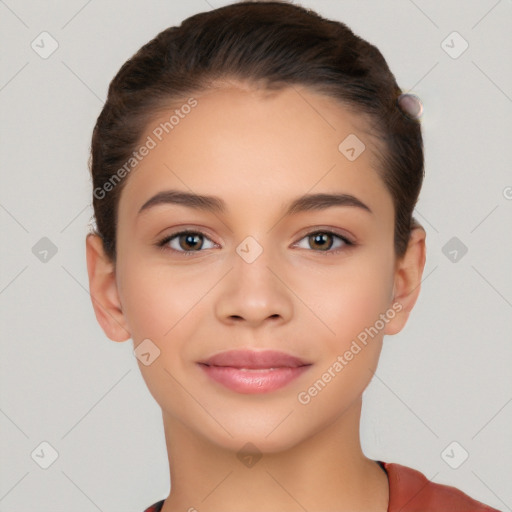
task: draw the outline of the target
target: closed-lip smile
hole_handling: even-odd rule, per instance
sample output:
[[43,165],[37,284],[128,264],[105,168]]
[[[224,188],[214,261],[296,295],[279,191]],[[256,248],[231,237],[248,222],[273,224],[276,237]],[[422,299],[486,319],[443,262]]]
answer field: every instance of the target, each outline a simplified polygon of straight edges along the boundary
[[222,352],[197,363],[210,378],[228,388],[239,393],[251,394],[256,393],[266,393],[282,388],[306,371],[313,364],[291,355],[283,352],[272,350],[257,351],[245,349],[239,349]]

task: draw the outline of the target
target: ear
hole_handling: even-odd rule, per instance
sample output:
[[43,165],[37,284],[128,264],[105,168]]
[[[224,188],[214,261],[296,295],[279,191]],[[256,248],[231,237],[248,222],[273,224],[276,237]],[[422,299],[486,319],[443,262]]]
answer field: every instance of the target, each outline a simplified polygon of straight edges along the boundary
[[420,226],[416,226],[411,232],[406,253],[397,262],[395,273],[394,286],[393,308],[397,313],[386,325],[384,333],[391,335],[396,334],[402,330],[406,323],[419,295],[422,277],[426,259],[426,248],[425,243],[426,235],[425,230]]
[[103,243],[101,237],[95,234],[88,234],[86,238],[86,251],[87,267],[89,279],[89,290],[95,314],[98,322],[109,339],[120,342],[125,341],[131,337],[122,310],[121,304],[119,298],[115,274],[115,264],[104,254]]

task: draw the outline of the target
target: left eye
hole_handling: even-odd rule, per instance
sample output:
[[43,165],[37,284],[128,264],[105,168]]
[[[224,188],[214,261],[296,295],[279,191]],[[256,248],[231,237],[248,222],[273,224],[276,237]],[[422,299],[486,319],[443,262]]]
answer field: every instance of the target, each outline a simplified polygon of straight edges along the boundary
[[[305,243],[313,247],[313,249],[319,252],[337,252],[337,249],[341,249],[345,246],[354,245],[346,238],[330,231],[318,231],[307,234],[301,241],[305,240]],[[334,243],[332,240],[333,238],[338,239],[338,246],[333,248]],[[309,247],[300,247],[304,249]]]

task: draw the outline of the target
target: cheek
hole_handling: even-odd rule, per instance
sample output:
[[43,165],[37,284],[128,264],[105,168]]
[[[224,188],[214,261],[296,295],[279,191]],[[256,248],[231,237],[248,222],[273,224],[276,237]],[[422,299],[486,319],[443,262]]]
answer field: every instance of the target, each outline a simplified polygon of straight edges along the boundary
[[189,320],[188,315],[195,315],[196,305],[207,292],[210,285],[204,274],[193,275],[189,272],[178,271],[169,271],[169,268],[157,265],[145,265],[127,258],[124,262],[120,262],[119,269],[119,281],[120,297],[123,307],[123,311],[134,340],[147,338],[154,339],[158,343],[174,335],[177,330]]
[[140,371],[151,394],[159,404],[167,404],[170,410],[188,407],[186,396],[182,396],[182,389],[172,375],[182,382],[186,364],[189,360],[187,350],[189,350],[187,342],[193,334],[195,326],[194,317],[198,315],[206,315],[201,297],[205,295],[212,283],[200,276],[192,277],[185,272],[175,271],[156,265],[143,265],[134,258],[132,262],[127,256],[123,262],[119,261],[118,269],[120,296],[123,307],[123,312],[134,341],[134,348],[145,339],[149,339],[158,347],[159,355],[151,364],[147,366],[138,361]]
[[373,258],[372,266],[358,259],[358,265],[347,265],[336,274],[331,274],[330,278],[316,284],[323,285],[323,291],[312,285],[309,291],[314,299],[312,308],[322,320],[325,325],[318,321],[317,340],[316,358],[317,366],[308,383],[308,387],[304,387],[298,397],[298,403],[307,406],[308,415],[318,417],[335,416],[345,409],[360,396],[369,383],[377,367],[382,345],[382,339],[386,322],[382,318],[390,308],[390,297],[392,289],[392,273],[387,262]]
[[390,306],[390,299],[393,287],[393,275],[390,260],[380,259],[371,254],[369,258],[359,257],[350,262],[341,263],[336,271],[331,270],[323,276],[312,279],[305,279],[302,283],[302,290],[301,295],[307,298],[305,302],[315,314],[318,328],[317,332],[328,345],[330,352],[341,350],[367,328],[373,326],[380,317]]

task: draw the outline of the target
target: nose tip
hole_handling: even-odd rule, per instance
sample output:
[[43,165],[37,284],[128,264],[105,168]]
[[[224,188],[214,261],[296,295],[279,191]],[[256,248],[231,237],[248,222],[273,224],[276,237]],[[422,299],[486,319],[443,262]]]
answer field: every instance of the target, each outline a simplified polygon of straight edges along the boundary
[[293,306],[285,285],[282,279],[278,279],[273,271],[268,267],[266,255],[261,255],[251,263],[247,263],[243,258],[237,262],[232,270],[220,284],[219,293],[216,308],[216,313],[221,322],[228,320],[233,323],[239,323],[246,321],[255,327],[261,323],[270,321],[274,324],[280,320],[285,321],[292,315]]

